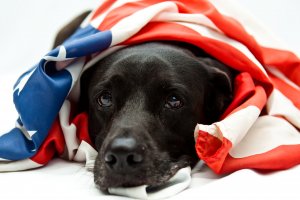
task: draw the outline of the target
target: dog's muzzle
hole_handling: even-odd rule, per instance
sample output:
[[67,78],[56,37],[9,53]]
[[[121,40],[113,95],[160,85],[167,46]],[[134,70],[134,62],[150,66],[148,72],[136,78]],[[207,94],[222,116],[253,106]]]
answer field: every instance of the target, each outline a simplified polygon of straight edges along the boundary
[[138,168],[144,160],[145,153],[145,149],[146,149],[144,145],[140,145],[134,137],[130,136],[120,136],[122,137],[117,137],[112,140],[110,144],[106,147],[104,155],[104,160],[107,167],[107,168],[111,170],[112,172],[121,174],[130,172],[133,168]]

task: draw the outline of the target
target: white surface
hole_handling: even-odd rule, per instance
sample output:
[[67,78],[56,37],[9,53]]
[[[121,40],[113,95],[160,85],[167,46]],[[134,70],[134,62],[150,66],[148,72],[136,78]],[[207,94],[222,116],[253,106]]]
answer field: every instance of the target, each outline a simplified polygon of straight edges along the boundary
[[[24,1],[20,0],[0,1],[0,25],[1,29],[0,46],[1,63],[0,68],[0,134],[9,130],[14,126],[14,122],[17,117],[12,101],[12,86],[19,75],[40,59],[50,48],[56,32],[64,24],[87,8],[98,4],[99,0],[88,0],[84,1],[76,0],[50,0],[46,1],[30,0]],[[81,163],[73,163],[56,159],[43,168],[23,172],[5,173],[0,173],[0,199],[88,199],[127,199],[120,197],[104,195],[94,186],[92,173],[87,171]],[[191,187],[171,199],[273,199],[300,199],[299,183],[300,177],[300,166],[284,171],[269,173],[260,173],[250,170],[242,170],[227,176],[222,177],[215,175],[205,166],[200,166],[197,172],[193,175]],[[240,0],[239,2],[247,8],[258,18],[279,36],[279,38],[294,50],[300,53],[300,28],[299,23],[300,15],[299,11],[300,1],[294,0]]]
[[[92,173],[87,171],[82,164],[69,162],[58,159],[55,159],[46,166],[41,168],[24,172],[4,173],[0,174],[0,183],[1,199],[9,200],[12,199],[29,199],[33,200],[50,199],[83,199],[88,200],[93,199],[104,200],[130,199],[128,198],[103,194],[94,186]],[[220,177],[212,173],[206,166],[202,166],[193,176],[192,183],[190,188],[175,196],[169,199],[183,200],[198,199],[238,199],[260,199],[269,200],[280,199],[284,200],[291,199],[299,199],[299,177],[300,167],[293,168],[289,170],[272,173],[260,173],[250,170],[242,170],[224,177]]]

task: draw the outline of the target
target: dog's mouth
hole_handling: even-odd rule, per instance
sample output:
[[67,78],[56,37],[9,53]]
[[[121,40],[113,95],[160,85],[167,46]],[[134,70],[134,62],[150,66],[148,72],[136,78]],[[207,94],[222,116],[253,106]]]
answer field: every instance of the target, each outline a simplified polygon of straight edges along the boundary
[[114,171],[109,168],[104,161],[99,159],[98,160],[99,156],[97,157],[94,168],[94,182],[102,191],[106,191],[110,188],[119,188],[121,187],[126,188],[139,186],[146,185],[150,188],[157,188],[163,185],[171,178],[181,169],[192,165],[196,162],[189,156],[182,156],[176,161],[170,160],[169,156],[162,154],[158,156],[154,156],[157,158],[150,161],[148,159],[144,161],[144,163],[139,166],[126,171]]

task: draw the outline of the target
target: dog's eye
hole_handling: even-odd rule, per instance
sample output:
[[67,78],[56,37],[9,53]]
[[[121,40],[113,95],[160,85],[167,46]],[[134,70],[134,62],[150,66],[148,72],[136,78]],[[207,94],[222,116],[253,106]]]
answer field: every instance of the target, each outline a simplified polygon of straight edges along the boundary
[[105,91],[103,92],[99,95],[97,99],[97,104],[98,102],[99,106],[104,107],[110,107],[112,104],[112,96],[110,92],[109,91]]
[[183,106],[183,102],[175,95],[171,95],[166,98],[165,107],[171,109],[177,109],[182,107]]

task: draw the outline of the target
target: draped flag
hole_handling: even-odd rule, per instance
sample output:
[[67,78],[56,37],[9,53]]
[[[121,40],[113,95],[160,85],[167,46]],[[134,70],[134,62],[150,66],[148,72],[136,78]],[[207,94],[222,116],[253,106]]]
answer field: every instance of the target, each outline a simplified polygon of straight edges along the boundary
[[210,125],[197,124],[195,130],[196,150],[199,156],[214,172],[222,174],[246,168],[269,170],[287,169],[300,163],[300,137],[299,133],[300,125],[300,59],[293,53],[285,49],[266,31],[245,13],[239,11],[237,7],[232,7],[223,1],[213,0],[193,0],[171,1],[152,0],[130,1],[120,1],[106,0],[92,12],[73,35],[62,44],[51,51],[46,55],[34,66],[22,75],[15,83],[13,93],[14,104],[19,114],[15,127],[11,131],[0,136],[0,171],[15,171],[39,167],[44,165],[56,155],[72,160],[89,162],[97,153],[92,146],[89,139],[87,126],[88,122],[87,113],[76,113],[76,106],[80,93],[80,77],[84,70],[92,66],[96,62],[111,53],[121,48],[139,43],[162,40],[187,42],[198,47],[238,72],[235,80],[233,101],[218,121]]

